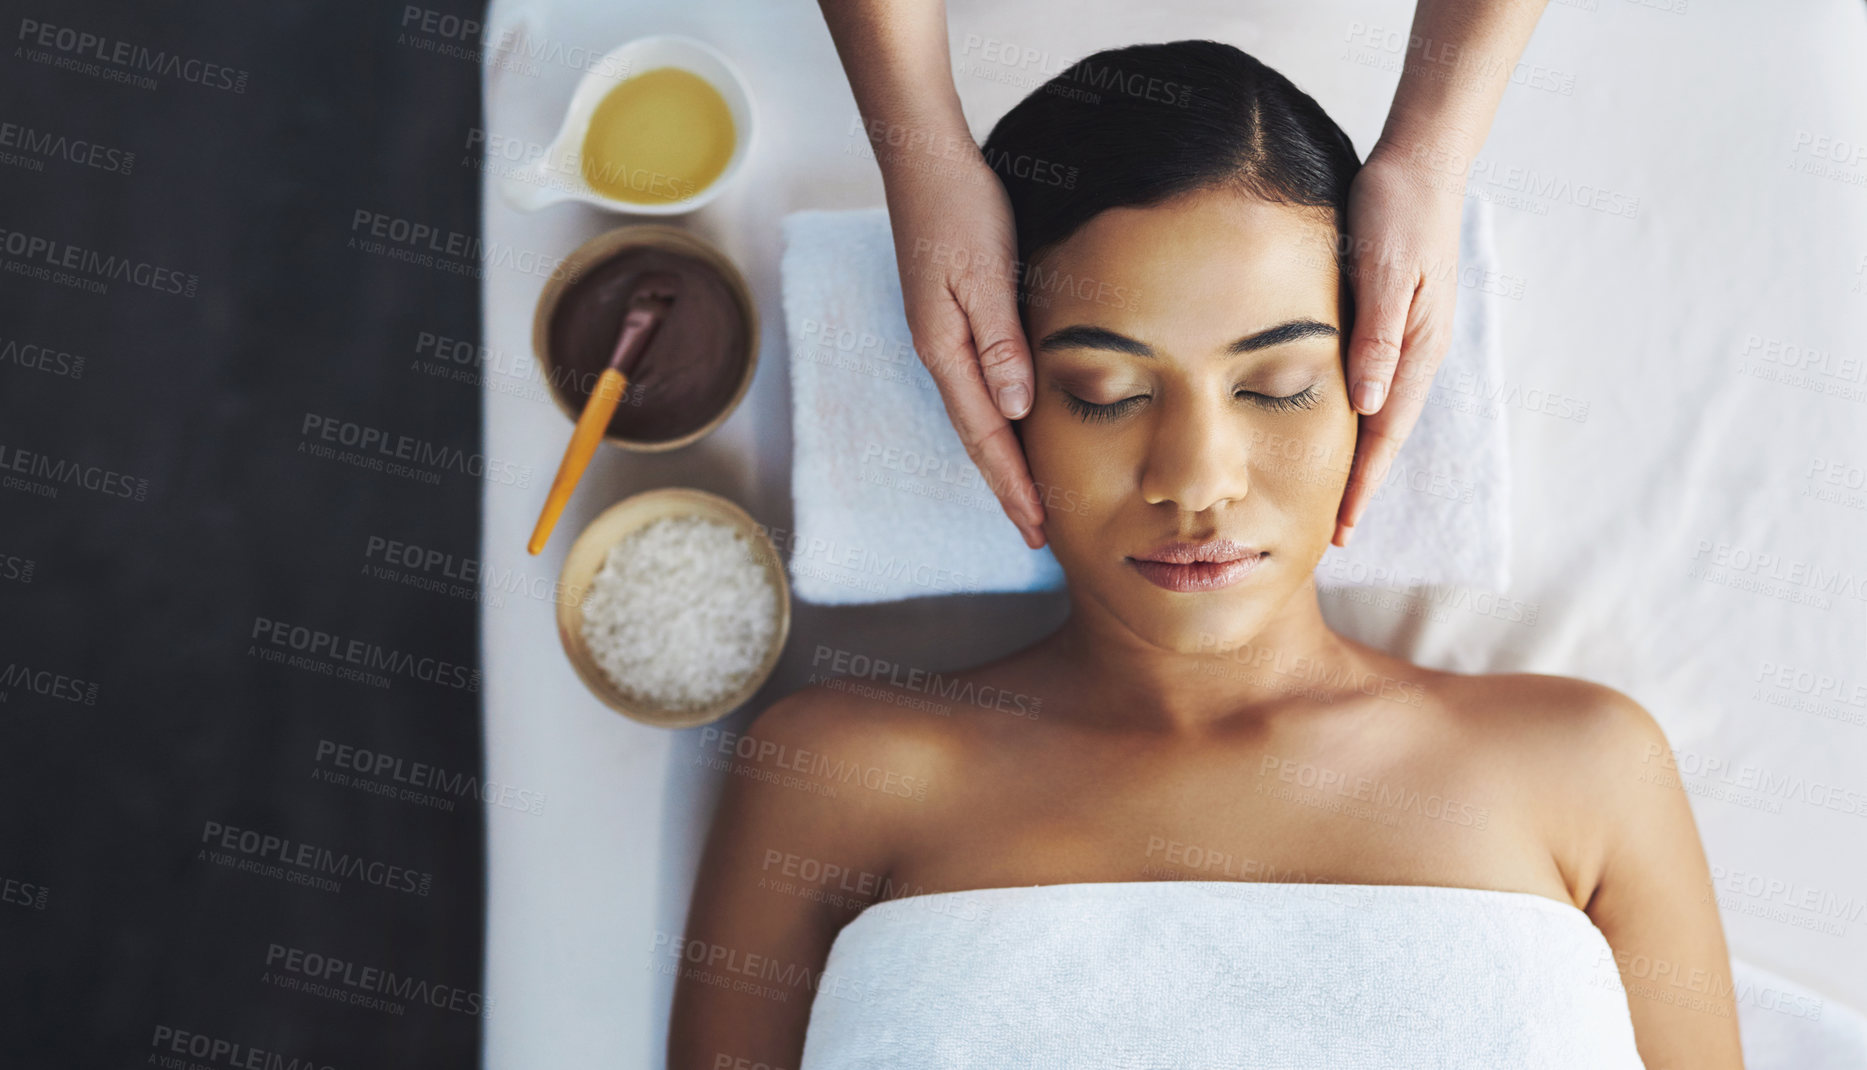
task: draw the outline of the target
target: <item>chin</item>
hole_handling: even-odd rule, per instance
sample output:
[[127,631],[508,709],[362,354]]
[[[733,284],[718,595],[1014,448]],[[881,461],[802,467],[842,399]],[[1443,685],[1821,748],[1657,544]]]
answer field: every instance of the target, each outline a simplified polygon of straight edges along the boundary
[[1215,654],[1243,645],[1261,632],[1270,615],[1262,597],[1225,597],[1217,592],[1198,595],[1175,594],[1150,588],[1139,597],[1106,601],[1105,605],[1136,636],[1159,649],[1184,654]]

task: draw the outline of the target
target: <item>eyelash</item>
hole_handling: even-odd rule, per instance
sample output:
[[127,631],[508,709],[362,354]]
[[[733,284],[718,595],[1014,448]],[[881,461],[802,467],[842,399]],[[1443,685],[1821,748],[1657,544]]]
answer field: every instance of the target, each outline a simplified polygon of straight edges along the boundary
[[1322,392],[1319,385],[1313,385],[1298,394],[1280,397],[1256,395],[1259,404],[1274,411],[1280,412],[1302,410],[1313,408],[1320,400]]
[[[1088,402],[1064,390],[1063,395],[1066,406],[1086,422],[1113,420],[1126,414],[1139,404],[1148,399],[1149,395],[1138,395],[1105,405]],[[1261,407],[1278,412],[1312,409],[1321,398],[1321,387],[1313,385],[1303,391],[1289,396],[1269,396],[1240,391],[1233,396],[1253,397]]]
[[1112,420],[1131,411],[1136,405],[1148,399],[1148,395],[1139,395],[1123,399],[1112,404],[1097,404],[1088,402],[1065,391],[1063,395],[1066,406],[1086,422]]

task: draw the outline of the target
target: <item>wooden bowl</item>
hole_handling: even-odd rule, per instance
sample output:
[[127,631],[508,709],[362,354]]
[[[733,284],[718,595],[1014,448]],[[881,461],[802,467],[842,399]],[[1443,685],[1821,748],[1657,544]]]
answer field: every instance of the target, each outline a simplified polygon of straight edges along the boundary
[[[556,617],[561,643],[576,673],[590,691],[612,709],[638,722],[665,728],[688,728],[715,722],[743,704],[762,686],[775,668],[788,636],[791,618],[791,596],[785,571],[776,547],[750,515],[728,499],[697,489],[675,487],[650,490],[631,496],[603,511],[584,528],[569,550],[559,576],[563,596],[558,601]],[[778,619],[771,647],[762,661],[741,687],[712,705],[698,710],[672,710],[647,706],[615,687],[591,654],[584,641],[582,605],[594,576],[602,569],[609,550],[629,534],[657,520],[672,516],[695,516],[725,524],[745,535],[766,568],[778,598]]]
[[642,247],[658,248],[693,258],[713,269],[734,299],[746,326],[746,350],[742,369],[734,390],[719,411],[702,425],[675,438],[648,440],[627,438],[605,432],[605,441],[633,452],[658,452],[676,449],[704,437],[723,423],[740,404],[758,368],[759,326],[756,303],[742,273],[733,262],[710,243],[686,230],[662,224],[625,225],[595,236],[572,252],[544,286],[535,309],[532,344],[552,399],[573,424],[581,414],[582,398],[573,406],[559,386],[565,375],[562,358],[552,352],[550,337],[552,322],[563,294],[593,268],[627,250]]

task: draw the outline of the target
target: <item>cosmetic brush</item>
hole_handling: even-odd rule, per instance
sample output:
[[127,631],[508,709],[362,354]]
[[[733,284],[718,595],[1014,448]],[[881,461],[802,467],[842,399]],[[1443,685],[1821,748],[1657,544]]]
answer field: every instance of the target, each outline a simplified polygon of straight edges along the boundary
[[599,378],[580,415],[528,545],[529,554],[537,555],[547,542],[576,485],[592,457],[618,405],[629,380],[674,301],[678,283],[673,274],[653,273],[641,276],[631,294],[610,361]]

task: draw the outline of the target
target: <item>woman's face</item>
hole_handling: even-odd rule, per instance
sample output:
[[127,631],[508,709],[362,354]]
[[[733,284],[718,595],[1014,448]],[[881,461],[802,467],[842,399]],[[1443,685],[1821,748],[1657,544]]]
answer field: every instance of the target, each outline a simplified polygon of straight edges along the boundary
[[1155,206],[1104,211],[1034,263],[1026,323],[1035,358],[1036,398],[1020,432],[1032,475],[1044,490],[1047,537],[1080,607],[1087,600],[1151,645],[1184,653],[1228,648],[1250,640],[1306,582],[1330,541],[1355,445],[1358,421],[1346,398],[1342,355],[1347,329],[1342,285],[1332,257],[1335,235],[1328,213],[1216,190],[1187,193]]

